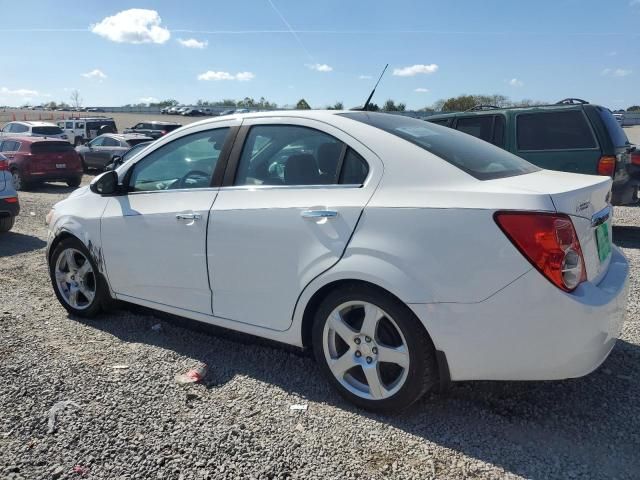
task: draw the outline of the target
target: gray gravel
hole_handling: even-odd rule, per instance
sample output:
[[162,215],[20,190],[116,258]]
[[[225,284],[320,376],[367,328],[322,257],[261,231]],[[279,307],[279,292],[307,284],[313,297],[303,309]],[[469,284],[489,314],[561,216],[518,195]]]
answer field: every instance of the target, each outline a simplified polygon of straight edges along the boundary
[[[61,186],[50,186],[40,191],[21,194],[22,211],[13,233],[0,238],[0,479],[61,479],[352,478],[450,478],[640,478],[640,314],[638,305],[640,256],[640,207],[616,208],[615,241],[623,246],[632,263],[632,285],[628,319],[621,339],[602,368],[584,378],[558,382],[468,382],[456,384],[445,394],[431,394],[408,412],[395,416],[376,416],[355,409],[332,392],[310,357],[243,336],[224,334],[140,311],[118,311],[95,320],[70,319],[52,294],[43,257],[45,234],[44,217],[51,205],[70,192]],[[178,386],[173,376],[203,361],[211,367],[203,383]],[[55,416],[51,430],[49,410],[64,400]],[[291,404],[308,404],[307,411],[290,411]]]

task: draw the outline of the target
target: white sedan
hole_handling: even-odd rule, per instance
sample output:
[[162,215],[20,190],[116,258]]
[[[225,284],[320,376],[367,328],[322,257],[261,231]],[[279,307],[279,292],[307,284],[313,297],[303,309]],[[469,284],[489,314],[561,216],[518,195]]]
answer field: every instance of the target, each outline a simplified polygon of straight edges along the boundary
[[611,243],[610,178],[545,171],[492,145],[455,130],[403,116],[355,111],[295,111],[229,115],[191,124],[164,136],[114,171],[107,172],[56,205],[49,215],[48,261],[54,291],[62,305],[74,315],[93,316],[112,300],[124,301],[313,350],[320,367],[341,394],[361,407],[379,411],[399,410],[411,404],[439,382],[482,379],[503,380],[560,379],[585,375],[599,366],[611,351],[624,322],[629,266],[622,252]]

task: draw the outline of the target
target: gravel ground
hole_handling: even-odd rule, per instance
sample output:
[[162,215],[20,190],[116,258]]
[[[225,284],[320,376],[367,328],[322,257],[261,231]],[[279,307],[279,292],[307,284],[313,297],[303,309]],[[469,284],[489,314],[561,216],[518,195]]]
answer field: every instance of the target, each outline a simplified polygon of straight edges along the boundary
[[[46,234],[44,218],[51,205],[71,191],[59,185],[21,194],[22,212],[13,232],[0,239],[0,479],[60,479],[353,478],[448,478],[613,478],[640,478],[640,314],[638,301],[640,285],[640,207],[618,208],[614,240],[623,246],[632,263],[631,296],[623,336],[604,365],[586,378],[556,382],[466,382],[454,385],[447,393],[430,395],[410,410],[397,416],[378,416],[359,411],[339,398],[320,375],[315,363],[305,355],[247,337],[220,332],[138,310],[121,310],[92,321],[69,317],[52,294],[43,256]],[[178,386],[173,376],[203,361],[211,367],[202,383]],[[50,409],[60,401],[73,401],[57,413],[53,430],[48,425]],[[294,403],[308,405],[308,410],[289,410]]]

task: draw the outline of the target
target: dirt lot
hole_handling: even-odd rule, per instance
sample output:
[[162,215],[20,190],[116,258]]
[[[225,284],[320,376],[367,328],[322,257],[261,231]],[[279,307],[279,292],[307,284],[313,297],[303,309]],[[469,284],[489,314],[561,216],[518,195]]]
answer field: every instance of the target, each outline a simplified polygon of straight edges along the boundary
[[[631,479],[640,477],[640,455],[640,207],[617,208],[614,241],[623,247],[632,264],[630,304],[622,337],[605,364],[587,377],[557,382],[466,382],[454,385],[446,394],[431,394],[409,411],[397,416],[373,415],[357,410],[332,392],[310,357],[239,335],[232,335],[138,310],[123,309],[91,321],[69,317],[53,296],[43,255],[46,237],[44,217],[52,205],[69,194],[70,189],[54,183],[37,191],[21,193],[22,212],[12,233],[0,237],[0,479],[124,479],[287,478],[416,478],[425,479],[484,478],[608,478]],[[186,386],[177,385],[173,377],[199,362],[206,362],[211,368],[203,383]],[[50,409],[60,401],[73,401],[55,415],[53,429],[48,425]],[[308,410],[289,410],[294,403],[308,405]]]

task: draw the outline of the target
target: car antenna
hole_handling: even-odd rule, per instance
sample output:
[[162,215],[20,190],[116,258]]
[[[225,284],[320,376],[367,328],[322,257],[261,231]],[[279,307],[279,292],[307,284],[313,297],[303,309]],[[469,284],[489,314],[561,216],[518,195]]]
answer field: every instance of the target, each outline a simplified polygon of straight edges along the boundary
[[388,64],[386,64],[375,85],[364,105],[362,109],[363,111],[367,111],[369,105],[372,98],[381,79],[385,72],[388,67]]

